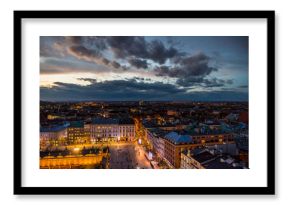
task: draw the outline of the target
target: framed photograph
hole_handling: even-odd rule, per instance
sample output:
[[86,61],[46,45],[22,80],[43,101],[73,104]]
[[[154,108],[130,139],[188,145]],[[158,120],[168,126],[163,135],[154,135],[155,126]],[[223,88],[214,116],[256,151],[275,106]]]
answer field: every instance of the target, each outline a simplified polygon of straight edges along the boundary
[[275,194],[275,106],[275,54],[275,11],[14,11],[14,194],[107,194],[144,195],[245,194]]

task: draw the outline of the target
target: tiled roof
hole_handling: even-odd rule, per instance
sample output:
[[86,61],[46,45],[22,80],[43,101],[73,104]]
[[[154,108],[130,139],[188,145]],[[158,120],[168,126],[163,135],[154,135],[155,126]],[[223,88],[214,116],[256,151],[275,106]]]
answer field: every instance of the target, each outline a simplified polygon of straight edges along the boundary
[[209,160],[214,160],[212,159],[216,158],[214,155],[207,151],[203,151],[205,152],[202,152],[193,156],[194,159],[200,163],[203,163]]
[[84,122],[82,121],[72,121],[71,120],[70,125],[69,127],[78,128],[83,128],[84,126]]
[[166,134],[164,138],[170,141],[175,144],[184,144],[193,143],[193,142],[192,138],[188,135],[179,135],[178,133],[174,132],[169,132],[171,133]]
[[93,118],[92,120],[92,124],[121,124],[125,125],[130,124],[134,124],[134,123],[133,119],[129,118],[123,119],[124,118],[120,119],[106,118]]
[[243,167],[235,167],[230,164],[226,162],[221,162],[221,158],[216,158],[216,159],[203,164],[203,168],[204,167],[207,169],[240,169]]
[[40,127],[40,132],[57,132],[62,130],[68,127],[69,125],[69,123],[65,123],[62,125],[55,125],[44,127]]
[[119,122],[119,120],[118,119],[104,118],[96,118],[92,119],[92,124],[118,124]]
[[133,119],[129,118],[125,118],[127,119],[119,119],[119,124],[125,124],[123,125],[128,124],[134,124],[134,123]]

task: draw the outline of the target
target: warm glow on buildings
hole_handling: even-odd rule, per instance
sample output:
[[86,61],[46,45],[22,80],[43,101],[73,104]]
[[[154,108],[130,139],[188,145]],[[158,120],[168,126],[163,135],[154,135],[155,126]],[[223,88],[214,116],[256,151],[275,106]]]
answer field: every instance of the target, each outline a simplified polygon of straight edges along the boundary
[[133,121],[126,122],[126,121],[119,120],[115,119],[104,119],[96,118],[98,119],[93,119],[91,124],[90,127],[91,139],[93,143],[100,141],[120,141],[118,140],[126,141],[130,141],[134,140],[135,136],[135,125]]
[[81,166],[85,167],[88,166],[93,166],[99,164],[100,164],[101,161],[103,156],[101,155],[91,154],[89,154],[85,156],[76,156],[72,155],[66,156],[59,156],[55,157],[51,156],[45,157],[41,159],[40,160],[40,168],[43,169],[58,169],[56,168],[63,169],[74,168],[78,168]]

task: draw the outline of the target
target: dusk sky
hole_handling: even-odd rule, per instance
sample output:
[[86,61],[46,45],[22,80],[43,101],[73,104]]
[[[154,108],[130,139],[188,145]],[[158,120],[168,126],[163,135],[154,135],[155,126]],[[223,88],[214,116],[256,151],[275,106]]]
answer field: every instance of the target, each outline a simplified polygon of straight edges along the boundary
[[120,36],[109,36],[105,37],[97,36],[81,36],[59,37],[44,36],[40,38],[40,99],[47,101],[131,101],[140,100],[157,101],[161,100],[170,101],[248,101],[248,36],[207,36],[203,37],[195,36]]

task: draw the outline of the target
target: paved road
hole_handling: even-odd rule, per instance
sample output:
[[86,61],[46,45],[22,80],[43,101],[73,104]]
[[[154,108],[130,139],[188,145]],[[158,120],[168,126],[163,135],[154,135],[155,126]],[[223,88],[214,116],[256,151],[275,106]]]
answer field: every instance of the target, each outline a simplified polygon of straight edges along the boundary
[[150,163],[146,158],[144,155],[144,151],[143,153],[141,149],[140,151],[135,144],[124,144],[122,145],[113,145],[109,146],[110,150],[110,169],[128,169],[145,168],[149,169],[151,168]]

